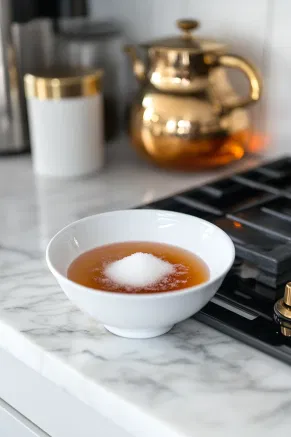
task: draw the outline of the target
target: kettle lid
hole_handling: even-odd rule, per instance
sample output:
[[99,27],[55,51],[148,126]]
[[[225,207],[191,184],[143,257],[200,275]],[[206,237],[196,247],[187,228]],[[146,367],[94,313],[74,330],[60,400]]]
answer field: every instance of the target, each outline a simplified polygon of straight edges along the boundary
[[152,48],[160,50],[169,51],[167,50],[182,51],[192,53],[198,53],[219,51],[226,48],[225,44],[220,43],[214,40],[204,39],[193,36],[192,32],[199,27],[200,23],[196,20],[188,19],[181,19],[177,21],[177,26],[182,32],[181,36],[176,36],[147,42],[142,44],[141,46],[148,49]]

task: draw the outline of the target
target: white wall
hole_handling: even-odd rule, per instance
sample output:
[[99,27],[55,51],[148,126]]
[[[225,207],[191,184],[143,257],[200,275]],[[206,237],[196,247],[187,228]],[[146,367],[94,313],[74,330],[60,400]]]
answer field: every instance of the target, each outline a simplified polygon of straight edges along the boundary
[[154,37],[175,33],[175,22],[176,18],[191,17],[198,19],[201,23],[200,34],[217,38],[230,44],[230,51],[245,56],[252,61],[261,69],[264,80],[264,96],[261,103],[253,110],[256,130],[268,133],[272,138],[272,144],[289,149],[288,144],[289,140],[291,149],[291,97],[291,59],[291,0],[161,0],[91,0],[91,14],[98,19],[116,19],[122,24],[127,40],[136,42]]
[[272,0],[270,7],[272,11],[272,19],[269,36],[266,42],[266,49],[268,53],[268,67],[266,80],[268,85],[268,102],[266,124],[268,128],[273,134],[274,141],[279,145],[283,146],[287,153],[291,153],[291,2],[288,0]]

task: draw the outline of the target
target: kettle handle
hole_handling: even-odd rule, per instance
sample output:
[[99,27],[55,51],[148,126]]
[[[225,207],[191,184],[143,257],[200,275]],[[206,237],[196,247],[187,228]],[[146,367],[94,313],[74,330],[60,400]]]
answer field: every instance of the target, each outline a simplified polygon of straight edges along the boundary
[[[261,77],[259,73],[254,66],[243,58],[239,56],[227,54],[218,56],[215,60],[214,65],[219,66],[238,69],[244,73],[249,81],[250,85],[250,91],[248,96],[239,98],[237,101],[229,103],[223,103],[222,110],[225,113],[237,108],[241,108],[253,103],[259,100],[261,95],[262,89],[262,81]],[[214,60],[210,58],[210,62]]]

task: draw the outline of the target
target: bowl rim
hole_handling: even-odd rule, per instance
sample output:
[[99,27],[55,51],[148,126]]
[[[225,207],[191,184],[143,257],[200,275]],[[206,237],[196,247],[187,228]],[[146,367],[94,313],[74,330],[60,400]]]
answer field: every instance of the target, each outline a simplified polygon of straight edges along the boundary
[[[222,277],[225,276],[232,266],[235,258],[235,247],[233,242],[227,233],[214,224],[198,217],[183,213],[158,209],[149,209],[123,209],[100,213],[87,216],[72,222],[61,229],[52,237],[47,246],[45,253],[45,257],[47,265],[52,274],[57,278],[59,277],[69,285],[92,294],[100,294],[109,298],[128,299],[158,299],[167,296],[168,298],[186,294],[200,290],[211,285]],[[165,213],[171,216],[185,216],[199,222],[205,223],[218,230],[223,236],[229,247],[230,252],[230,261],[226,266],[221,273],[198,285],[177,290],[153,293],[124,293],[95,289],[79,284],[65,276],[56,269],[51,261],[49,252],[56,239],[65,231],[79,223],[91,220],[95,217],[106,216],[112,216],[118,213],[125,213],[128,212],[139,213],[143,212],[160,213]]]

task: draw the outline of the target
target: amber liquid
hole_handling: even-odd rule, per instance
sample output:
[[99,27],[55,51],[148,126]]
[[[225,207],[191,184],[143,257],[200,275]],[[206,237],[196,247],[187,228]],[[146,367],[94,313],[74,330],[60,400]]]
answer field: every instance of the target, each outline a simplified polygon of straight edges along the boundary
[[[113,292],[128,293],[154,293],[178,290],[197,285],[209,280],[209,270],[205,262],[199,257],[188,251],[178,247],[166,244],[150,242],[124,242],[107,245],[95,248],[82,254],[72,262],[68,269],[67,275],[70,280],[90,288]],[[165,277],[158,282],[143,288],[137,287],[129,287],[112,282],[105,274],[105,269],[108,264],[138,252],[148,253],[172,264],[174,268],[173,273]]]
[[213,136],[210,138],[190,140],[181,138],[165,136],[155,137],[148,133],[147,142],[138,135],[134,130],[131,134],[133,142],[139,151],[149,159],[161,167],[176,170],[189,171],[220,167],[242,159],[245,154],[250,137],[250,130],[244,130],[223,136]]

